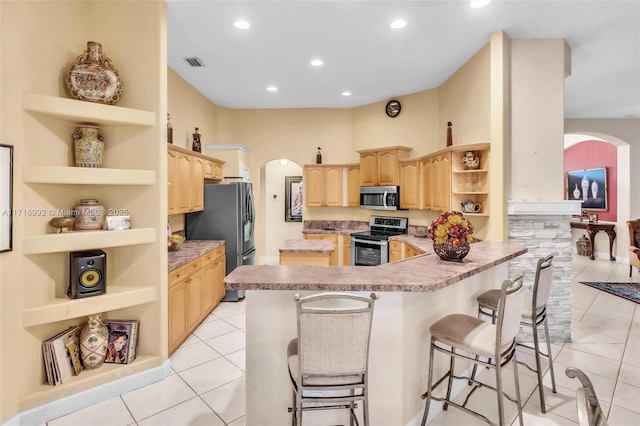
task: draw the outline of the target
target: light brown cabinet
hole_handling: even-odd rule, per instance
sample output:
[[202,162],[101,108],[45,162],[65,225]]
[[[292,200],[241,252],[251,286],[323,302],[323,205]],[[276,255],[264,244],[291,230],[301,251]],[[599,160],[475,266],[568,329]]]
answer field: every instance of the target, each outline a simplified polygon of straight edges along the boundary
[[309,207],[332,206],[343,206],[343,166],[321,165],[305,165],[304,170],[305,205]]
[[399,160],[403,159],[408,157],[411,150],[409,147],[396,146],[374,150],[368,150],[358,151],[360,154],[360,182],[361,186],[396,186],[400,184]]
[[404,253],[403,258],[407,259],[421,254],[423,253],[408,244],[404,243]]
[[222,166],[223,162],[197,153],[192,153],[184,148],[168,145],[168,215],[200,211],[204,210],[204,179],[220,180],[222,176]]
[[351,250],[350,243],[351,245],[350,236],[348,235],[344,235],[342,236],[343,242],[342,262],[342,266],[350,266],[351,264]]
[[401,208],[412,209],[418,209],[421,207],[420,198],[420,161],[416,160],[409,161],[400,161],[400,198]]
[[399,241],[394,240],[390,240],[389,243],[389,262],[394,262],[402,259],[403,258],[403,254],[402,249],[403,243]]
[[213,309],[224,296],[224,281],[226,262],[224,244],[214,250],[209,252],[174,270],[169,272],[168,283],[169,287],[168,296],[168,348],[171,355],[189,335]]
[[352,207],[359,207],[360,203],[360,164],[356,165],[351,165],[347,166],[347,206]]
[[338,253],[339,248],[338,241],[338,234],[304,234],[304,239],[316,239],[330,241],[334,244],[334,250],[331,254],[330,259],[330,263],[329,261],[330,266],[338,266],[338,258],[339,260]]
[[423,194],[422,201],[422,208],[427,210],[438,211],[446,211],[450,209],[451,203],[451,152],[445,152],[424,157],[420,162],[422,181]]

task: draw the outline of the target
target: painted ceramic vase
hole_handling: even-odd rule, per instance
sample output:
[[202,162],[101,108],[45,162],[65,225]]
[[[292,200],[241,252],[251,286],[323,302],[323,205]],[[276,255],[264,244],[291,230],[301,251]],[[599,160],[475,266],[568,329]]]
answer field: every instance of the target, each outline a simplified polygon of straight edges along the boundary
[[576,200],[580,199],[580,195],[581,195],[580,189],[578,187],[577,182],[575,185],[575,189],[573,191],[573,195]]
[[581,181],[581,185],[582,191],[583,201],[587,201],[588,197],[589,189],[589,181],[585,174]]
[[104,206],[100,205],[97,199],[82,199],[79,205],[74,208],[75,216],[74,226],[75,230],[99,230],[104,228],[105,224],[106,210]]
[[86,369],[93,369],[101,366],[104,362],[108,345],[109,331],[107,326],[101,321],[101,314],[94,314],[89,316],[88,322],[82,330],[80,336],[80,354],[83,364]]
[[87,167],[98,168],[102,167],[104,152],[104,139],[100,132],[100,128],[89,126],[78,127],[77,131],[73,134],[74,146],[74,151],[75,167]]
[[598,194],[598,185],[597,181],[594,180],[591,185],[591,188],[592,198],[596,199]]
[[76,58],[71,65],[66,80],[67,90],[72,97],[79,100],[87,101],[106,104],[114,104],[119,101],[123,88],[122,81],[116,68],[111,64],[111,60],[104,54],[100,43],[90,41],[87,44],[87,50]]

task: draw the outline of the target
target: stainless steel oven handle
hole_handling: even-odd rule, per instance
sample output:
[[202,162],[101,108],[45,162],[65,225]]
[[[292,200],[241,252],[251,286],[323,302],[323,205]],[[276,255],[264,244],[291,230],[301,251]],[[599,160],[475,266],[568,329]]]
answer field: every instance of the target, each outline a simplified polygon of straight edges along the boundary
[[384,246],[388,244],[388,241],[384,240],[376,240],[360,239],[356,237],[352,237],[352,241],[355,243],[359,243],[370,244],[375,245]]

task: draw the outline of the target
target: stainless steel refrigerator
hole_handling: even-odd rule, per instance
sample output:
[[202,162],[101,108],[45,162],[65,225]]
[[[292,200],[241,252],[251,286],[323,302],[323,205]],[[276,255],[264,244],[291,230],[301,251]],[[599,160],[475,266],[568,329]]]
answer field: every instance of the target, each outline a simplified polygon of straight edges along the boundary
[[[225,240],[226,257],[226,275],[240,265],[255,265],[255,248],[254,227],[255,215],[252,184],[247,182],[236,182],[228,184],[204,184],[204,211],[186,214],[186,238],[193,240]],[[227,290],[223,301],[237,301],[245,296],[244,290]]]

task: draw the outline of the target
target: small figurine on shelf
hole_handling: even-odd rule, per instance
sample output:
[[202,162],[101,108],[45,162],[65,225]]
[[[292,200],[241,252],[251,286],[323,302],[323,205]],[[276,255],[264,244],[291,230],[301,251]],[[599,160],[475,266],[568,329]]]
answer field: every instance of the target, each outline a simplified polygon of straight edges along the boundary
[[170,122],[170,115],[171,114],[167,113],[167,142],[170,144],[174,143],[173,142],[173,127],[171,123]]
[[452,130],[451,125],[452,127],[452,122],[448,122],[447,125],[447,130],[446,145],[447,147],[452,146],[453,142],[452,137]]
[[317,149],[316,160],[316,164],[322,164],[322,156],[321,147],[318,147]]
[[201,145],[200,134],[198,131],[198,127],[195,128],[195,133],[193,133],[193,141],[192,150],[196,152],[201,153]]

